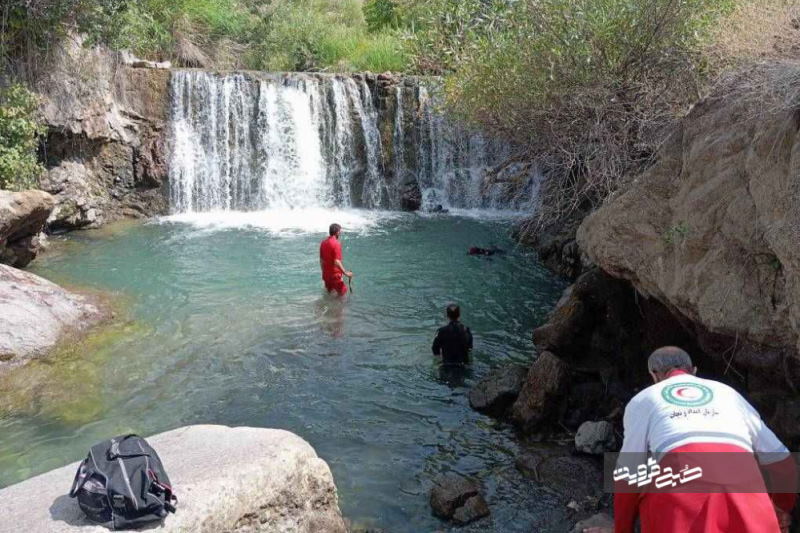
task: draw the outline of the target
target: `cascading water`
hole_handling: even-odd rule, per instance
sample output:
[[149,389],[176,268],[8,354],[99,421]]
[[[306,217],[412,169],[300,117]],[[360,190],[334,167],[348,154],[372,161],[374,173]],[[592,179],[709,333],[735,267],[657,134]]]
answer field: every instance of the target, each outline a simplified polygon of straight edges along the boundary
[[427,204],[449,207],[517,207],[495,191],[484,191],[483,179],[489,169],[507,155],[506,151],[480,135],[452,123],[439,112],[435,96],[423,80],[404,81],[387,89],[362,77],[313,74],[272,75],[249,73],[218,74],[209,72],[186,70],[173,72],[171,93],[172,151],[170,165],[170,195],[172,211],[179,213],[308,208],[357,207],[399,209],[403,192],[415,188]]

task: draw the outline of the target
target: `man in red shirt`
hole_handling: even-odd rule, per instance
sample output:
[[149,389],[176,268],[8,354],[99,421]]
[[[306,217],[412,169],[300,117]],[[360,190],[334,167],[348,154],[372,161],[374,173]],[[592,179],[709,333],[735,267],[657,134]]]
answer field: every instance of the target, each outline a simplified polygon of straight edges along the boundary
[[330,225],[329,230],[329,237],[321,242],[320,247],[320,265],[322,273],[322,277],[327,291],[331,292],[335,291],[338,295],[342,296],[347,293],[347,285],[343,282],[342,275],[352,278],[354,273],[347,271],[342,262],[342,251],[339,239],[341,232],[341,226],[335,223]]

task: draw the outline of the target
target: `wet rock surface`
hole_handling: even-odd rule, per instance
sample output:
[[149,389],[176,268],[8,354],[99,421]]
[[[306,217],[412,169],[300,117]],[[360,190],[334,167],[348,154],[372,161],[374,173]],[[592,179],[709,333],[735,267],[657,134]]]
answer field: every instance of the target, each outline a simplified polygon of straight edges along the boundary
[[488,515],[490,511],[486,502],[481,493],[481,486],[477,481],[458,474],[446,474],[438,477],[434,480],[434,485],[430,493],[430,504],[435,516],[447,520],[452,520],[458,524],[466,524]]
[[470,405],[473,409],[495,417],[501,417],[518,397],[526,378],[528,371],[524,366],[512,365],[492,370],[489,374],[475,385],[470,391],[468,396]]

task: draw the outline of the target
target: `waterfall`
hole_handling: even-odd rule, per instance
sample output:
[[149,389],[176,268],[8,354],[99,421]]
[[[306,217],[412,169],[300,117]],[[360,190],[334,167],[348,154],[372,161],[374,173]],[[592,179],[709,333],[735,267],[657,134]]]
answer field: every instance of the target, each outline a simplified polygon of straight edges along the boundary
[[313,74],[216,73],[194,70],[177,70],[171,76],[171,145],[169,191],[172,212],[181,213],[212,211],[252,211],[266,209],[356,207],[398,209],[402,191],[416,188],[428,204],[450,207],[513,207],[505,197],[482,186],[485,174],[508,155],[505,147],[449,120],[441,113],[435,85],[419,79],[408,79],[390,85],[377,83],[374,77]]

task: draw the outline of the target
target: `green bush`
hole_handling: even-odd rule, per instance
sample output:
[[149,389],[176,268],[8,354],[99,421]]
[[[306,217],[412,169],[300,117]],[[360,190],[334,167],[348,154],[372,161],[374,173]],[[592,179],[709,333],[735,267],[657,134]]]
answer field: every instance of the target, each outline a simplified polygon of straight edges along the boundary
[[353,0],[300,0],[282,2],[276,5],[264,34],[247,61],[250,67],[263,70],[284,70],[293,71],[320,70],[344,72],[360,70],[383,71],[388,70],[405,71],[408,64],[403,41],[389,30],[373,33],[368,33],[360,2]]
[[0,89],[0,189],[20,190],[35,187],[38,179],[44,169],[37,159],[37,149],[40,136],[44,134],[45,129],[38,119],[38,97],[19,84]]
[[401,24],[401,16],[399,7],[395,1],[391,0],[366,0],[363,6],[363,10],[368,29],[371,33],[382,30],[386,28],[398,28]]
[[[515,141],[527,158],[538,161],[549,177],[540,193],[544,204],[535,232],[565,216],[597,206],[625,183],[623,178],[646,167],[671,124],[701,95],[706,70],[702,50],[714,22],[730,8],[730,3],[717,0],[526,0],[502,6],[489,13],[480,10],[481,1],[475,0],[474,10],[465,12],[453,32],[467,36],[464,43],[441,35],[440,40],[453,43],[452,53],[458,60],[446,82],[446,99],[451,110],[464,119]],[[489,33],[470,25],[476,17],[493,17],[497,30]],[[453,12],[451,0],[432,0],[447,3]]]

